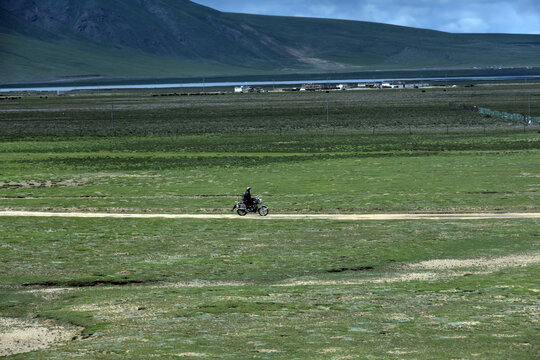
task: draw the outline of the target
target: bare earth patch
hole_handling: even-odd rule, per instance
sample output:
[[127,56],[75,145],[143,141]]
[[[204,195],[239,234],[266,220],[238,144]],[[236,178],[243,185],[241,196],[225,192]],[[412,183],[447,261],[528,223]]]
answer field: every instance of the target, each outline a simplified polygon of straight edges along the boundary
[[469,268],[473,267],[490,268],[525,266],[531,264],[536,264],[540,263],[540,254],[526,254],[524,255],[515,255],[493,258],[460,259],[442,259],[430,260],[408,265],[408,268],[414,269],[435,270],[446,270],[460,268]]
[[[408,264],[398,267],[404,270],[416,270],[394,275],[355,279],[344,280],[292,279],[282,283],[275,284],[275,286],[286,287],[320,285],[326,286],[337,285],[356,285],[372,283],[377,284],[416,281],[431,281],[459,277],[469,274],[489,274],[506,267],[519,267],[536,264],[540,264],[540,254],[523,254],[521,255],[511,255],[502,257],[490,258],[456,259],[431,260],[412,264]],[[220,282],[203,281],[199,282],[185,282],[169,283],[152,286],[155,288],[196,288],[219,287],[240,287],[252,285],[250,283],[242,282]]]
[[17,319],[5,318],[0,318],[0,356],[5,356],[29,352],[46,348],[66,342],[71,340],[80,333],[81,329],[67,329],[63,327],[34,321],[26,321]]
[[191,353],[191,352],[189,353],[181,353],[176,355],[179,357],[197,357],[197,358],[201,357],[205,357],[205,355],[196,353]]
[[[453,278],[463,276],[467,274],[488,274],[505,267],[520,267],[535,264],[540,264],[540,254],[524,254],[522,255],[511,255],[502,257],[492,258],[456,259],[451,259],[431,260],[412,264],[408,264],[403,267],[404,270],[418,270],[413,272],[407,272],[399,275],[378,277],[365,279],[339,280],[292,280],[280,286],[316,285],[356,285],[368,283],[390,283],[412,281],[433,281],[438,279]],[[420,272],[419,270],[432,270],[428,272]],[[455,269],[463,269],[467,267],[467,270],[460,271]]]
[[48,301],[56,299],[59,295],[68,292],[76,290],[72,288],[40,288],[38,289],[34,289],[23,291],[23,293],[28,293],[40,296],[44,299]]
[[257,352],[262,353],[272,354],[273,353],[280,353],[280,351],[279,350],[271,349],[261,349],[257,350]]
[[47,181],[39,180],[28,180],[20,181],[0,182],[0,188],[13,189],[37,189],[41,188],[64,187],[68,187],[83,186],[85,183],[78,180],[70,179],[58,181],[56,180],[45,180]]

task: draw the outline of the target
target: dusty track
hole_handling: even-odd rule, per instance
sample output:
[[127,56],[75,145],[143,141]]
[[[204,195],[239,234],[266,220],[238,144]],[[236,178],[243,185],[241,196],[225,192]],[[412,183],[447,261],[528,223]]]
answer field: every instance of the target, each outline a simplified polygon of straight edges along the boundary
[[337,214],[271,214],[267,217],[262,217],[255,215],[249,215],[245,217],[241,217],[235,214],[144,214],[110,213],[50,212],[20,211],[0,211],[0,217],[51,217],[74,218],[107,218],[138,219],[219,219],[274,220],[335,220],[356,221],[377,220],[381,221],[386,220],[468,220],[491,219],[540,219],[540,213],[481,213],[459,214],[347,214],[343,215]]

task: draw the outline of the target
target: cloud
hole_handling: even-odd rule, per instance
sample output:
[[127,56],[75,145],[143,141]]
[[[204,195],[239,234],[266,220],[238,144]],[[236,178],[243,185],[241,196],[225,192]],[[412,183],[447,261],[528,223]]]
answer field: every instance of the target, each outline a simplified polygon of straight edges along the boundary
[[335,14],[336,14],[339,9],[336,5],[316,4],[314,5],[310,5],[308,9],[310,14],[323,17],[331,17]]
[[449,32],[458,33],[481,33],[488,32],[488,27],[486,23],[482,19],[474,17],[468,17],[466,18],[462,18],[443,26],[442,30]]
[[540,1],[536,0],[383,0],[350,0],[346,1],[336,0],[276,0],[261,2],[238,0],[193,0],[196,2],[222,11],[274,15],[334,18],[376,22],[460,33],[482,32],[495,33],[519,33],[540,34]]

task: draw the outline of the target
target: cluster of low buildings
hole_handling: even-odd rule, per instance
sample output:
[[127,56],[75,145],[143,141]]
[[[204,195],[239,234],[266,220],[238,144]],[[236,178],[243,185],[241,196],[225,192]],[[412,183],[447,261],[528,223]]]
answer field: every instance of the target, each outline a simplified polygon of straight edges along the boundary
[[426,83],[411,84],[403,82],[393,81],[391,82],[372,82],[354,83],[328,84],[324,85],[318,84],[305,84],[300,87],[298,91],[306,91],[329,90],[341,90],[364,89],[392,89],[413,88],[417,88],[426,87],[430,85]]
[[[304,84],[300,87],[281,88],[279,91],[291,92],[302,91],[319,91],[342,90],[367,89],[393,89],[416,88],[422,88],[430,85],[426,83],[407,83],[399,81],[385,81],[381,82],[373,82],[351,83],[332,84],[314,83],[308,83]],[[234,90],[235,93],[258,93],[266,91],[263,88],[246,85],[241,86],[236,86]]]

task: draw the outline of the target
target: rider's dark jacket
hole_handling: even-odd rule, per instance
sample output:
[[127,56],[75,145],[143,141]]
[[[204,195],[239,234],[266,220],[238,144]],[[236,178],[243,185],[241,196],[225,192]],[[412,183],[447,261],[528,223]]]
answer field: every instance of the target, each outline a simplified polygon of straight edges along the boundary
[[247,204],[252,202],[252,198],[250,190],[246,190],[246,191],[243,196],[243,202]]

